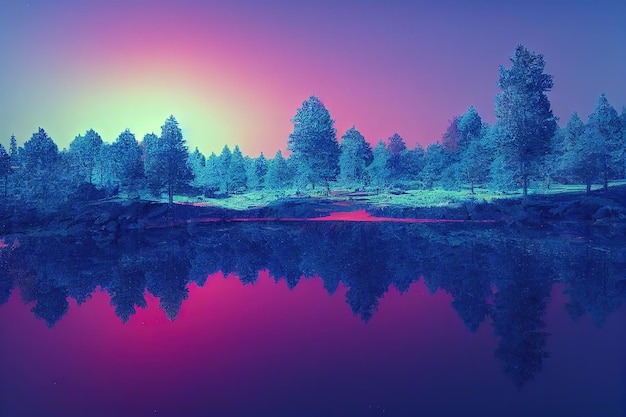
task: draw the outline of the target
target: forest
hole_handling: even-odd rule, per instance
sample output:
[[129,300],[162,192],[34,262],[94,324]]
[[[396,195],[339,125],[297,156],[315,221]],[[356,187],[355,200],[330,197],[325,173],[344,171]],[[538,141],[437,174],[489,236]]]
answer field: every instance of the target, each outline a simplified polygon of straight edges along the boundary
[[148,133],[140,140],[128,129],[122,132],[113,143],[106,143],[96,131],[90,130],[76,136],[67,149],[60,149],[42,127],[19,147],[15,136],[11,137],[8,151],[0,143],[0,175],[5,205],[51,212],[67,204],[111,197],[173,201],[180,198],[186,201],[226,198],[238,194],[262,192],[275,198],[288,195],[330,194],[332,190],[371,192],[438,189],[464,191],[473,195],[477,188],[496,193],[518,190],[525,198],[530,187],[547,190],[554,184],[584,184],[588,193],[596,183],[606,190],[610,182],[626,177],[626,106],[619,114],[603,93],[586,122],[575,111],[563,127],[559,127],[558,120],[553,114],[547,94],[553,87],[553,76],[544,73],[544,57],[518,44],[512,57],[510,68],[501,67],[495,104],[496,121],[492,126],[485,123],[474,107],[453,118],[440,140],[424,148],[419,144],[410,150],[401,136],[396,133],[372,146],[354,126],[346,131],[339,142],[331,114],[317,96],[310,96],[292,118],[293,130],[286,143],[287,157],[280,150],[271,158],[262,153],[257,157],[244,156],[238,146],[224,146],[220,154],[203,155],[198,148],[190,153],[178,122],[173,115],[166,119],[159,135]]

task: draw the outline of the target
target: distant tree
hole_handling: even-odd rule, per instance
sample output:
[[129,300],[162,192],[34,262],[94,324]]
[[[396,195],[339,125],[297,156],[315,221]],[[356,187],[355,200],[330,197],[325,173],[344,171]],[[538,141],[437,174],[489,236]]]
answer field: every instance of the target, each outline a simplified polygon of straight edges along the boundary
[[406,145],[403,138],[398,133],[394,133],[388,140],[387,148],[389,152],[389,157],[388,164],[392,180],[400,180],[404,175],[404,169],[403,158],[407,149]]
[[593,158],[602,180],[605,192],[608,188],[608,183],[609,179],[616,178],[620,176],[623,165],[623,139],[621,122],[617,112],[609,103],[604,93],[599,98],[594,111],[589,117],[585,134],[593,144],[594,150]]
[[247,182],[246,163],[238,145],[235,145],[231,157],[227,175],[228,177],[229,188],[231,192],[241,192],[245,191]]
[[371,185],[372,185],[378,188],[383,188],[388,186],[390,178],[389,160],[391,155],[384,141],[380,140],[372,151],[373,157],[372,163],[367,168],[367,170]]
[[412,180],[416,180],[419,176],[424,166],[425,151],[420,144],[416,144],[416,147],[413,149],[407,149],[402,152],[401,156],[400,165],[402,174],[405,179]]
[[6,198],[7,194],[8,182],[8,178],[12,171],[11,158],[2,144],[0,144],[0,177],[2,177],[4,181],[4,195]]
[[566,177],[575,181],[581,181],[587,185],[587,192],[590,192],[592,183],[596,176],[593,159],[590,155],[594,152],[592,143],[588,141],[589,137],[584,137],[585,133],[585,125],[575,111],[571,116],[567,124],[560,133],[562,144],[562,149],[552,151],[557,154],[562,153],[559,163],[560,168]]
[[205,191],[208,183],[208,173],[206,167],[206,160],[205,156],[201,153],[197,147],[196,147],[193,153],[189,153],[188,164],[192,173],[193,180],[190,183],[190,185],[199,189]]
[[488,128],[484,123],[472,105],[464,115],[460,117],[458,122],[459,140],[458,146],[459,154],[459,159],[457,163],[457,170],[458,176],[462,183],[469,184],[473,195],[475,185],[485,183],[487,180],[489,172],[490,158],[485,138],[488,132]]
[[28,141],[26,141],[20,151],[21,173],[23,179],[20,182],[23,187],[21,191],[26,199],[37,203],[43,208],[48,207],[48,200],[51,196],[54,187],[53,180],[55,176],[56,165],[58,157],[58,147],[41,127]]
[[620,116],[622,131],[623,165],[623,178],[626,179],[626,107],[625,105],[622,109],[621,115]]
[[153,189],[158,188],[166,190],[169,204],[173,204],[174,193],[182,190],[192,179],[192,173],[187,163],[188,159],[188,151],[185,140],[183,138],[182,133],[174,116],[171,116],[166,119],[165,123],[161,128],[161,135],[159,139],[156,143],[150,145],[146,144],[146,150],[144,164],[147,178]]
[[114,187],[117,181],[115,171],[113,156],[111,150],[112,145],[108,143],[103,142],[100,148],[94,164],[94,185],[100,188],[110,188]]
[[219,157],[218,171],[218,175],[220,186],[220,191],[223,193],[229,194],[231,190],[228,173],[229,174],[231,160],[232,158],[232,153],[228,145],[224,145]]
[[259,157],[251,160],[249,172],[248,177],[248,186],[250,189],[257,190],[261,189],[265,187],[266,177],[268,170],[268,162],[262,151]]
[[458,150],[460,141],[458,125],[460,118],[459,116],[455,116],[451,121],[445,132],[442,136],[442,141],[441,145],[447,152],[452,153],[456,152]]
[[212,196],[215,192],[219,191],[221,182],[220,175],[220,159],[213,151],[206,161],[205,176],[206,174],[206,181],[205,185],[206,189],[205,193]]
[[118,137],[115,142],[111,145],[110,152],[113,162],[113,167],[115,174],[115,184],[127,190],[129,193],[137,191],[138,185],[143,177],[142,150],[133,133],[129,129],[125,129]]
[[458,171],[459,177],[465,184],[469,184],[471,193],[474,194],[476,185],[483,184],[487,182],[490,171],[489,169],[491,162],[490,155],[487,150],[487,146],[485,143],[484,138],[487,133],[487,126],[485,126],[481,134],[477,136],[470,136],[471,140],[467,143],[462,152],[460,161],[458,165]]
[[15,136],[16,135],[11,135],[10,141],[9,154],[11,158],[12,166],[13,166],[17,165],[18,149],[17,142]]
[[421,180],[426,188],[432,188],[433,186],[441,181],[443,173],[448,164],[446,151],[442,145],[438,143],[432,143],[426,149],[424,159],[424,167],[421,173]]
[[371,163],[373,158],[371,146],[365,140],[362,134],[353,126],[343,135],[341,140],[339,161],[340,175],[341,180],[347,184],[358,184],[363,185],[366,179],[366,167]]
[[79,178],[81,182],[93,183],[93,177],[97,158],[99,154],[100,148],[103,142],[99,134],[92,129],[89,129],[84,135],[79,135],[70,143],[69,150],[71,164],[75,170],[76,174]]
[[336,130],[333,126],[335,121],[331,119],[329,112],[317,97],[311,96],[297,111],[295,117],[291,120],[294,125],[294,131],[290,134],[287,149],[292,151],[291,157],[296,163],[298,174],[305,185],[309,183],[314,187],[318,183],[323,182],[330,193],[329,181],[335,180],[339,170],[339,147],[336,136]]
[[550,142],[557,127],[555,118],[550,108],[550,103],[545,93],[553,87],[552,76],[543,73],[545,65],[543,56],[529,51],[523,45],[518,45],[511,59],[513,65],[509,70],[501,66],[498,87],[503,91],[496,96],[495,114],[502,134],[498,138],[498,152],[521,182],[524,198],[527,194],[530,179],[538,172],[538,166],[550,149]]
[[287,184],[289,177],[289,168],[285,159],[282,154],[281,150],[278,150],[275,155],[273,159],[268,162],[268,169],[266,177],[266,183],[267,187],[272,189],[279,190],[285,188]]

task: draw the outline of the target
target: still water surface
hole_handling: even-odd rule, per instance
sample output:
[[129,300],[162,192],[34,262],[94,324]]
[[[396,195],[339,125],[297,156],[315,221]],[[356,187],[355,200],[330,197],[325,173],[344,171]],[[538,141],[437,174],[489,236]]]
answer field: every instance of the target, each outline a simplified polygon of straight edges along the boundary
[[76,236],[5,236],[0,255],[0,416],[303,416],[624,416],[626,412],[626,253],[623,236],[614,230],[565,228],[534,232],[506,229],[500,225],[369,223],[338,222],[262,222],[219,224],[200,223],[118,236],[95,234]]

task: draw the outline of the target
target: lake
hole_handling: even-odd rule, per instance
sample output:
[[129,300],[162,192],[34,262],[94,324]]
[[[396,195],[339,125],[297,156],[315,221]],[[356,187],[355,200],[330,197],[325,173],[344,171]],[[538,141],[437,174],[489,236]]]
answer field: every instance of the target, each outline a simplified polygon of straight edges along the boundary
[[6,235],[0,253],[0,416],[532,416],[626,416],[626,240],[623,229],[568,224],[530,229],[494,222],[423,223],[330,221],[257,221],[239,222],[199,222],[119,233]]

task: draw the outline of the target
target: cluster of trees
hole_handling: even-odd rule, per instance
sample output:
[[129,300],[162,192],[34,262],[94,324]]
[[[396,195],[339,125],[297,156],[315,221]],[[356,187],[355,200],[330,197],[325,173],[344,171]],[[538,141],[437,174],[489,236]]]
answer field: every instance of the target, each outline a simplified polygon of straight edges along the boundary
[[244,156],[237,145],[231,150],[226,144],[220,154],[206,157],[197,149],[190,154],[176,119],[171,115],[162,127],[160,136],[148,133],[141,142],[127,129],[111,144],[104,143],[96,131],[90,130],[72,140],[69,149],[61,151],[42,128],[19,148],[12,136],[9,153],[0,144],[0,176],[4,182],[4,193],[13,195],[21,202],[44,202],[49,205],[56,201],[88,196],[97,190],[122,191],[131,196],[147,192],[160,197],[165,192],[171,204],[175,193],[212,196],[266,189],[304,188],[322,186],[329,192],[331,181],[346,189],[381,189],[393,187],[468,189],[473,193],[477,185],[497,190],[521,188],[526,196],[531,180],[541,180],[549,187],[552,182],[569,183],[585,183],[589,192],[593,183],[601,182],[606,190],[609,180],[625,177],[626,171],[626,106],[620,116],[602,93],[593,112],[585,124],[575,112],[565,127],[559,128],[546,94],[553,86],[552,76],[545,74],[543,57],[519,45],[511,59],[511,68],[501,67],[498,85],[501,91],[495,98],[496,123],[490,126],[483,121],[473,106],[462,116],[454,117],[441,140],[424,149],[419,145],[409,150],[403,138],[397,133],[372,147],[354,126],[346,131],[339,143],[331,114],[315,95],[305,101],[292,120],[294,127],[286,146],[290,153],[286,159],[279,150],[273,158]]

